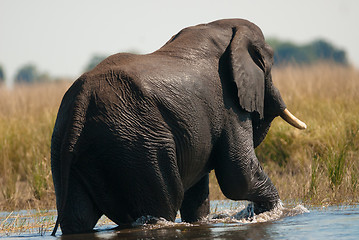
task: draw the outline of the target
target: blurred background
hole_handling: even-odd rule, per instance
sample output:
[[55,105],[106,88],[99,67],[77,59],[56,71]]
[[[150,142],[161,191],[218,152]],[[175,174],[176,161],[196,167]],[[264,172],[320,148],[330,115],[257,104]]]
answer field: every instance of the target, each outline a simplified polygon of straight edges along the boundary
[[257,24],[276,51],[276,63],[295,61],[302,63],[312,63],[320,59],[330,59],[334,61],[359,67],[359,33],[355,26],[359,21],[359,2],[354,0],[335,1],[331,0],[307,0],[292,2],[281,0],[266,1],[250,0],[195,0],[169,1],[163,0],[147,1],[141,0],[123,1],[114,0],[94,1],[90,0],[62,1],[34,0],[0,0],[0,78],[9,87],[15,82],[45,81],[64,78],[75,79],[85,71],[90,69],[106,56],[119,52],[149,53],[159,48],[173,35],[185,27],[224,18],[245,18]]

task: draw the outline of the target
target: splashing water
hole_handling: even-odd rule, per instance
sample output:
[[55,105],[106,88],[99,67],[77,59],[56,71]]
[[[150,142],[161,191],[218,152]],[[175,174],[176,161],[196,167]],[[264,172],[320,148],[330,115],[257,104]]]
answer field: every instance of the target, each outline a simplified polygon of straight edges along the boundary
[[183,222],[180,220],[179,215],[174,223],[163,218],[158,218],[150,216],[143,216],[136,220],[132,225],[134,227],[140,227],[148,229],[157,229],[165,227],[192,227],[202,225],[223,223],[234,224],[248,224],[261,223],[275,221],[281,218],[299,215],[310,211],[302,205],[298,205],[293,208],[285,208],[281,200],[273,210],[256,215],[254,212],[254,208],[252,203],[243,201],[242,202],[226,200],[224,201],[212,201],[211,204],[211,214],[210,214],[197,223],[192,224]]
[[230,208],[210,215],[203,221],[207,221],[210,223],[224,222],[225,223],[237,223],[246,224],[261,223],[265,222],[274,221],[284,217],[293,216],[309,212],[310,211],[301,205],[297,205],[296,207],[292,208],[288,208],[284,207],[283,203],[280,201],[274,209],[257,215],[254,212],[254,208],[252,203],[248,203],[246,207],[242,202],[242,205],[235,208]]
[[168,221],[162,218],[157,218],[150,216],[144,216],[136,220],[132,225],[133,229],[125,229],[109,233],[109,232],[100,233],[102,238],[109,239],[116,239],[124,237],[127,239],[213,239],[261,239],[265,238],[266,232],[262,229],[265,225],[256,223],[271,223],[284,218],[310,212],[304,206],[300,205],[293,207],[284,207],[282,203],[278,204],[276,208],[271,211],[262,213],[257,215],[254,214],[253,204],[246,202],[240,202],[225,200],[223,201],[211,201],[211,213],[205,218],[198,222],[190,224],[181,221],[180,216],[178,216],[175,222]]

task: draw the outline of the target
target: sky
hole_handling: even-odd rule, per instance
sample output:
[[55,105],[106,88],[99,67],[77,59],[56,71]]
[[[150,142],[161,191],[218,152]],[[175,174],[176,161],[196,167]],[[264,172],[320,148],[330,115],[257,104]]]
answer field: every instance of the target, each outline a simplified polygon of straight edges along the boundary
[[173,35],[185,27],[205,23],[224,18],[243,18],[251,21],[261,28],[266,38],[273,37],[302,44],[318,39],[325,39],[335,46],[346,51],[351,64],[359,68],[359,31],[356,26],[359,22],[359,0],[303,0],[299,1],[277,0],[183,0],[179,1],[163,0],[103,0],[99,1],[87,0],[63,0],[59,1],[43,0],[0,0],[0,64],[4,70],[8,81],[13,79],[18,69],[26,64],[34,64],[39,72],[46,73],[54,77],[69,77],[75,79],[81,75],[92,56],[96,54],[103,55],[110,55],[118,52],[135,51],[141,53],[149,53],[158,49]]

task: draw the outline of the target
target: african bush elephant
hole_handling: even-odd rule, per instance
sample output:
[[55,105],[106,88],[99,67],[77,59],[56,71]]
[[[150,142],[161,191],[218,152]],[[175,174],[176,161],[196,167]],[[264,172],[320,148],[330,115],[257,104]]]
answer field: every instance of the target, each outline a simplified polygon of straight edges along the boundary
[[256,213],[273,209],[279,200],[278,192],[259,164],[254,149],[262,142],[274,118],[280,115],[297,128],[305,128],[305,124],[297,119],[288,112],[279,92],[273,85],[271,77],[273,50],[266,44],[261,30],[251,22],[240,19],[228,19],[186,28],[174,36],[160,49],[150,54],[140,55],[121,53],[110,56],[89,72],[82,75],[68,90],[62,100],[54,128],[51,145],[51,163],[57,203],[58,217],[54,233],[59,223],[64,234],[91,231],[103,213],[118,225],[131,223],[140,217],[149,215],[173,221],[179,209],[183,221],[194,222],[209,213],[209,185],[208,174],[213,168],[224,196],[234,200],[254,201]]

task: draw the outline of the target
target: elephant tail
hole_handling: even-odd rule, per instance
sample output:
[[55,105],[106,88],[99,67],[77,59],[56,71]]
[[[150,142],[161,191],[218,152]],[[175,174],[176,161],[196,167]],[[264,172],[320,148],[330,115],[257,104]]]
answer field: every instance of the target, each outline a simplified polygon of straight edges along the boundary
[[[70,153],[69,153],[61,160],[65,160],[65,162],[69,164],[65,166],[61,166],[61,196],[58,211],[58,215],[53,231],[51,235],[55,236],[56,233],[61,220],[62,220],[65,209],[67,199],[69,183],[69,179],[71,164],[74,160],[74,155]],[[64,165],[66,164],[62,164],[60,165]]]
[[52,137],[51,148],[51,152],[52,170],[57,198],[58,215],[55,226],[51,235],[55,236],[58,227],[63,218],[69,191],[69,181],[71,168],[77,157],[77,149],[78,143],[85,125],[87,111],[90,103],[91,96],[89,96],[89,91],[85,91],[86,87],[84,86],[86,81],[78,79],[66,93],[63,99],[58,113]]

